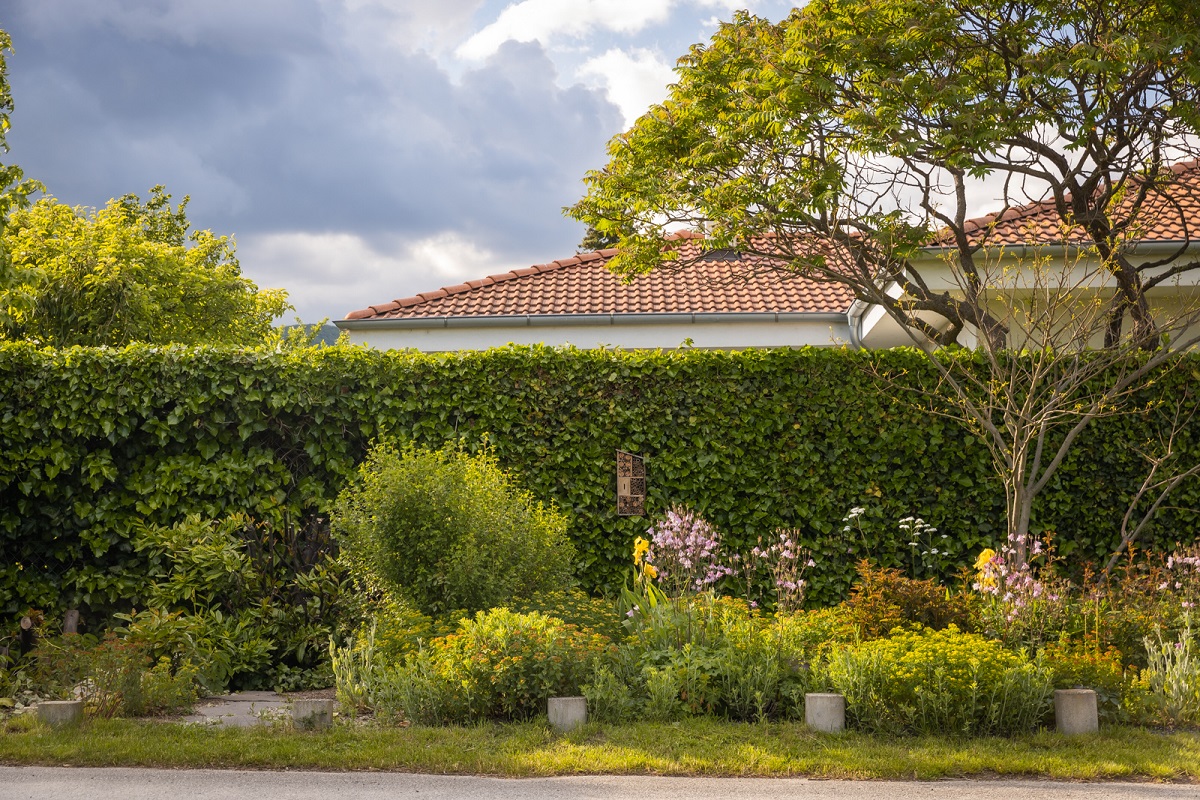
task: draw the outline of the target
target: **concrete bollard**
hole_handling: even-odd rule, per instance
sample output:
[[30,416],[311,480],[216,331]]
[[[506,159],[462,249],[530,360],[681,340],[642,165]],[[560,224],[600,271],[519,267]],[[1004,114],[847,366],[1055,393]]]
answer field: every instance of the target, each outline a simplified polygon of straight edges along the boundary
[[330,699],[295,699],[293,703],[293,723],[296,728],[304,730],[327,730],[332,727],[335,701]]
[[550,697],[548,701],[548,715],[551,726],[561,732],[568,732],[586,723],[587,719],[586,697]]
[[1095,691],[1090,689],[1055,690],[1054,698],[1056,729],[1060,733],[1069,735],[1098,732],[1098,720],[1097,697]]
[[79,723],[83,717],[84,704],[82,700],[74,700],[72,701],[42,701],[37,704],[36,709],[39,720],[47,724],[56,726]]
[[810,693],[805,695],[805,721],[807,726],[817,731],[829,733],[839,733],[845,731],[845,699],[843,695],[830,693]]

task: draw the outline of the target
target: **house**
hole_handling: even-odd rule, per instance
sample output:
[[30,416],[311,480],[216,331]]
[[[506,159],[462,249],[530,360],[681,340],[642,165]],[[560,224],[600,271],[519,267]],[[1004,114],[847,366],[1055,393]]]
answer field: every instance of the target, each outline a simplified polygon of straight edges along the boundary
[[[606,269],[616,250],[602,250],[491,276],[354,311],[335,324],[354,342],[380,349],[414,348],[423,351],[482,349],[513,343],[626,348],[671,348],[686,344],[703,348],[726,349],[812,345],[881,348],[912,344],[911,334],[880,307],[856,299],[844,285],[813,280],[789,271],[779,261],[725,250],[703,251],[701,233],[680,232],[669,237],[679,259],[627,282]],[[1079,228],[1064,227],[1051,203],[1041,201],[970,221],[967,228],[989,261],[1012,282],[1007,290],[1020,295],[1023,264],[1033,256],[1070,263],[1065,279],[1082,292],[1111,291],[1111,276],[1077,256],[1086,242]],[[1154,196],[1141,212],[1129,258],[1138,265],[1154,265],[1146,275],[1169,277],[1151,293],[1167,305],[1200,304],[1200,268],[1168,275],[1167,271],[1200,255],[1200,167],[1193,162],[1173,167],[1178,178],[1164,194]],[[952,293],[961,290],[942,245],[927,247],[911,261],[932,289]],[[936,326],[945,320],[926,319]]]
[[574,345],[581,348],[618,347],[626,349],[672,348],[689,343],[695,347],[721,349],[814,345],[829,346],[850,342],[847,312],[854,297],[842,285],[817,282],[779,270],[777,265],[729,251],[701,252],[699,233],[674,234],[682,266],[661,268],[627,283],[606,268],[616,250],[602,250],[483,278],[355,311],[335,324],[349,333],[350,341],[381,349],[414,348],[423,351],[482,349],[510,344]]
[[[1111,296],[1117,285],[1110,271],[1101,268],[1082,226],[1064,224],[1051,201],[1041,201],[966,221],[964,228],[971,242],[980,246],[978,256],[993,294],[1004,293],[1005,301],[993,301],[993,307],[1019,329],[1022,323],[1011,313],[1012,301],[1047,293],[1047,285],[1066,290],[1081,301],[1079,308],[1086,314],[1086,298],[1096,294]],[[1140,206],[1132,206],[1138,185],[1132,184],[1111,212],[1111,219],[1128,225],[1122,251],[1128,262],[1141,271],[1141,279],[1157,315],[1178,322],[1200,319],[1200,161],[1187,161],[1169,168],[1173,176],[1148,194]],[[880,307],[856,300],[847,312],[852,339],[866,348],[876,349],[913,344],[912,336]],[[946,255],[954,249],[948,244],[927,247],[910,262],[932,292],[961,293],[963,284]],[[1191,339],[1198,330],[1175,330],[1176,340]],[[1010,332],[1010,346],[1021,347],[1020,330]],[[1104,343],[1099,324],[1092,347]],[[922,314],[925,319],[939,327],[946,321]],[[961,344],[971,345],[971,335],[958,337]]]

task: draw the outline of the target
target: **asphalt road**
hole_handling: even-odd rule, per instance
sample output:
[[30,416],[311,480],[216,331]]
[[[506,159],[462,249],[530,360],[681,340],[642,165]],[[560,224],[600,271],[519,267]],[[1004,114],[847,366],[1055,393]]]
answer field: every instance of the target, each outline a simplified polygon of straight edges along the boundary
[[594,798],[636,798],[640,800],[797,800],[883,800],[887,798],[917,798],[921,800],[995,800],[1093,800],[1100,798],[1130,800],[1200,800],[1200,785],[1129,783],[1061,783],[1029,781],[856,782],[795,779],[735,779],[586,776],[539,779],[523,779],[351,772],[343,773],[80,768],[0,767],[0,798],[7,800],[328,800],[364,800],[414,798],[422,800],[479,799],[498,800],[590,800]]

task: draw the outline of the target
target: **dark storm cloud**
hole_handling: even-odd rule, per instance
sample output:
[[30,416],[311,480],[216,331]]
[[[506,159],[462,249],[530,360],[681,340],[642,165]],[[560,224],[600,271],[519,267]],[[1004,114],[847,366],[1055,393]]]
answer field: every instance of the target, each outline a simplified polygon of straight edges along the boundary
[[555,258],[579,237],[578,225],[560,218],[560,207],[577,199],[583,172],[603,162],[603,142],[621,126],[619,112],[596,90],[556,86],[554,68],[539,44],[505,44],[484,66],[453,79],[429,54],[394,44],[366,43],[352,32],[343,4],[265,2],[177,4],[43,0],[11,6],[4,23],[15,41],[9,67],[16,103],[8,157],[65,201],[92,205],[163,182],[177,197],[191,193],[193,223],[243,237],[279,231],[340,232],[375,240],[456,231],[502,253],[540,252],[530,260]]

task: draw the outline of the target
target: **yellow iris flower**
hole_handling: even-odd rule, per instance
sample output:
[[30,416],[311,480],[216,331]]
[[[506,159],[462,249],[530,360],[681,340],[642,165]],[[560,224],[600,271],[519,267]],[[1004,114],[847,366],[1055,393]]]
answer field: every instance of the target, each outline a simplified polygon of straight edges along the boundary
[[985,548],[979,555],[974,565],[976,570],[979,571],[983,570],[987,565],[996,555],[995,551],[989,548]]
[[649,549],[649,542],[643,538],[639,537],[635,539],[635,544],[633,552],[634,564],[641,564],[645,556]]
[[979,585],[984,588],[992,588],[996,581],[995,577],[987,567],[996,554],[995,551],[989,548],[985,548],[979,555],[975,563]]

